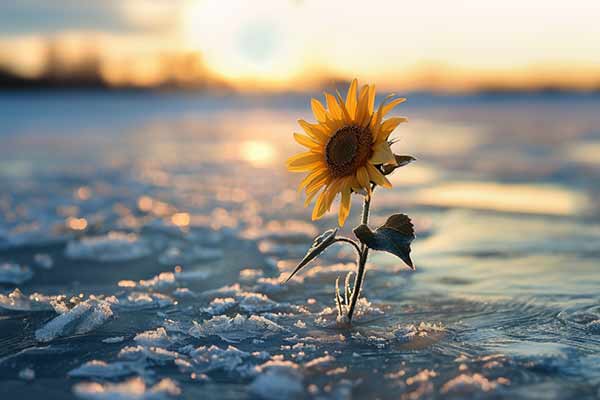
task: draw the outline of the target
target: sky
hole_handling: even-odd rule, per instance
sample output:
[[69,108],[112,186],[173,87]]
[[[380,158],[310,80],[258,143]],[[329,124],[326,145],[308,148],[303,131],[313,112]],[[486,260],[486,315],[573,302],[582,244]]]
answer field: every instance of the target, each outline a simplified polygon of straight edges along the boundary
[[[115,83],[130,81],[151,85],[165,78],[165,74],[187,76],[208,72],[235,86],[291,89],[309,87],[325,79],[349,79],[356,76],[385,86],[413,89],[461,90],[485,86],[510,87],[565,86],[584,89],[600,87],[600,3],[596,0],[547,1],[529,0],[382,1],[304,0],[110,0],[96,1],[62,0],[19,0],[0,3],[0,65],[27,76],[34,76],[45,68],[49,42],[66,66],[92,56],[98,60],[103,78]],[[178,57],[196,55],[201,66],[196,67]]]

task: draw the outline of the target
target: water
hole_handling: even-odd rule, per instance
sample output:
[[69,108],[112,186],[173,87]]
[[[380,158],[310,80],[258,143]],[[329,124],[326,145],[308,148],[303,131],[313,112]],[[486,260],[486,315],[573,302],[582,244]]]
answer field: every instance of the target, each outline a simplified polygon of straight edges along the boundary
[[[0,95],[0,293],[0,393],[7,398],[212,398],[405,398],[490,397],[515,399],[590,398],[600,395],[600,277],[598,273],[600,148],[600,97],[579,95],[436,97],[415,94],[399,110],[412,121],[396,130],[401,139],[394,149],[419,159],[393,176],[394,190],[380,190],[374,195],[372,225],[383,222],[389,213],[404,212],[412,216],[418,231],[412,254],[417,270],[412,272],[391,255],[373,253],[354,327],[350,330],[335,327],[334,280],[353,270],[351,249],[337,246],[286,285],[279,284],[302,256],[314,236],[335,225],[335,215],[313,224],[294,190],[301,176],[285,172],[284,159],[298,150],[291,137],[297,118],[308,117],[308,97],[295,95],[266,98],[217,98],[180,94],[113,94],[83,93],[7,94]],[[360,205],[357,199],[344,234],[351,235],[352,222],[358,223]]]

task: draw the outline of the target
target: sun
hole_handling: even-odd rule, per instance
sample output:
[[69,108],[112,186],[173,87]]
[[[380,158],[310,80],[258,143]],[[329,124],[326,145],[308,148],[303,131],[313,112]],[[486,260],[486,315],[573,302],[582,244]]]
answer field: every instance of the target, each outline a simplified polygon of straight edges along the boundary
[[257,79],[269,82],[286,81],[299,72],[300,53],[298,52],[296,35],[292,34],[290,26],[281,22],[286,20],[280,16],[290,14],[289,6],[285,2],[275,1],[248,2],[240,0],[232,0],[225,2],[207,0],[209,1],[191,1],[184,8],[182,18],[182,32],[185,46],[192,51],[200,51],[208,66],[218,74],[233,81]]

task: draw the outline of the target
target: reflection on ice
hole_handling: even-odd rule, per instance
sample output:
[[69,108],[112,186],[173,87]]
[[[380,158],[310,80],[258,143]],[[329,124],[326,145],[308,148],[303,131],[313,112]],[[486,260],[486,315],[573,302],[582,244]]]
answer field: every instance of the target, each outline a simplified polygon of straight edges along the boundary
[[579,215],[586,211],[587,199],[583,194],[557,186],[503,184],[487,182],[457,182],[442,184],[417,191],[412,199],[418,204],[450,208],[461,208],[491,210],[506,212],[559,215]]

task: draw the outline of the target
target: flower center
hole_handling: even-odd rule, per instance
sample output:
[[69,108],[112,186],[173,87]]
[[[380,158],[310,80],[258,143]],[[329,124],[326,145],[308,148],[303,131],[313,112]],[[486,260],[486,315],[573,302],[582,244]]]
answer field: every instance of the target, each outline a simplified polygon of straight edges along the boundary
[[365,165],[367,161],[372,155],[372,136],[368,128],[357,126],[347,126],[338,130],[329,140],[326,146],[326,162],[331,175],[335,178],[347,176],[355,173],[358,168]]

